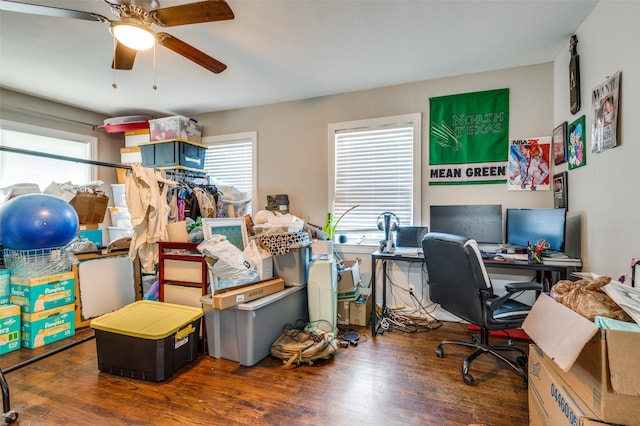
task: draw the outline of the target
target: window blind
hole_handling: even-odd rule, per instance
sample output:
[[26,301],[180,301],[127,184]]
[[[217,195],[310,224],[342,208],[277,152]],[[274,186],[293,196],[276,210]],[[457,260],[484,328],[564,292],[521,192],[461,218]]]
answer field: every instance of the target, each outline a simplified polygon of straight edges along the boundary
[[[205,170],[208,176],[215,178],[218,182],[234,187],[242,192],[246,192],[248,197],[252,197],[253,175],[253,141],[250,139],[242,139],[238,140],[213,142],[208,144],[208,148],[205,154]],[[247,214],[251,214],[251,203],[247,210]]]
[[335,167],[333,212],[336,220],[345,212],[355,205],[360,206],[344,216],[338,225],[338,230],[343,232],[375,230],[378,216],[385,211],[390,211],[397,215],[401,224],[407,225],[413,223],[415,196],[415,156],[417,155],[415,146],[416,122],[404,121],[372,126],[335,130],[335,140],[334,155]]

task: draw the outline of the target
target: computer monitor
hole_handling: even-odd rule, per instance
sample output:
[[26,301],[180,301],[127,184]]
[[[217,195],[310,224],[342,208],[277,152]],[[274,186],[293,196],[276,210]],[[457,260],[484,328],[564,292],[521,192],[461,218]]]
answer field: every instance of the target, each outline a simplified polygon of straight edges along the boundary
[[549,245],[548,250],[560,252],[564,252],[565,248],[566,228],[566,210],[553,208],[546,209],[542,208],[534,208],[530,209],[507,209],[506,214],[506,243],[512,245],[525,247],[529,244],[534,245],[543,238]]
[[430,228],[431,232],[439,232],[459,235],[473,239],[480,243],[493,244],[500,244],[503,242],[502,211],[502,205],[432,205],[430,208]]

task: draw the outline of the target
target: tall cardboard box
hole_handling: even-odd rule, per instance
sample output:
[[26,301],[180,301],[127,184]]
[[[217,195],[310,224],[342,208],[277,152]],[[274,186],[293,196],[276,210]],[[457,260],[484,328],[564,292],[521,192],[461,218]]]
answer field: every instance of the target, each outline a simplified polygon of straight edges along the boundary
[[551,361],[550,367],[571,389],[573,393],[585,403],[586,408],[594,412],[599,419],[606,422],[628,425],[640,425],[640,370],[638,366],[638,354],[640,354],[640,333],[614,330],[603,330],[587,319],[544,294],[537,299],[522,328]]
[[605,424],[598,421],[594,412],[590,410],[584,402],[580,400],[572,389],[552,367],[553,361],[544,356],[543,352],[535,345],[530,345],[528,366],[529,374],[528,398],[529,402],[529,425],[534,426],[575,426],[587,424],[594,425]]

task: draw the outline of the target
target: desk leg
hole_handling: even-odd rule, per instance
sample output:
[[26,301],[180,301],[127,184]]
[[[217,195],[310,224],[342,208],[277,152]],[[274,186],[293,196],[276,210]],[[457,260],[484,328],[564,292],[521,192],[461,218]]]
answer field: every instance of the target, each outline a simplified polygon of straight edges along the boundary
[[387,264],[386,260],[382,259],[382,294],[381,315],[378,317],[376,310],[376,301],[375,296],[376,290],[376,267],[377,259],[372,257],[372,310],[371,314],[372,332],[372,336],[376,336],[379,332],[380,328],[380,323],[386,315],[386,298],[387,276]]
[[370,317],[372,336],[375,337],[376,335],[377,322],[376,303],[376,267],[377,259],[373,256],[371,260],[372,265],[371,282],[372,287],[371,292],[371,310]]

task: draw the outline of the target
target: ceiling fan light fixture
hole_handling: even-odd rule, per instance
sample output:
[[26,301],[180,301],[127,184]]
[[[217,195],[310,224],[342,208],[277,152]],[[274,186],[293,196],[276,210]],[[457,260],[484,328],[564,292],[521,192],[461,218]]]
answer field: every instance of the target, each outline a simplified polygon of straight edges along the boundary
[[143,25],[133,22],[112,22],[110,29],[113,35],[118,41],[126,46],[136,50],[146,50],[154,46],[156,39],[155,34],[150,29]]

